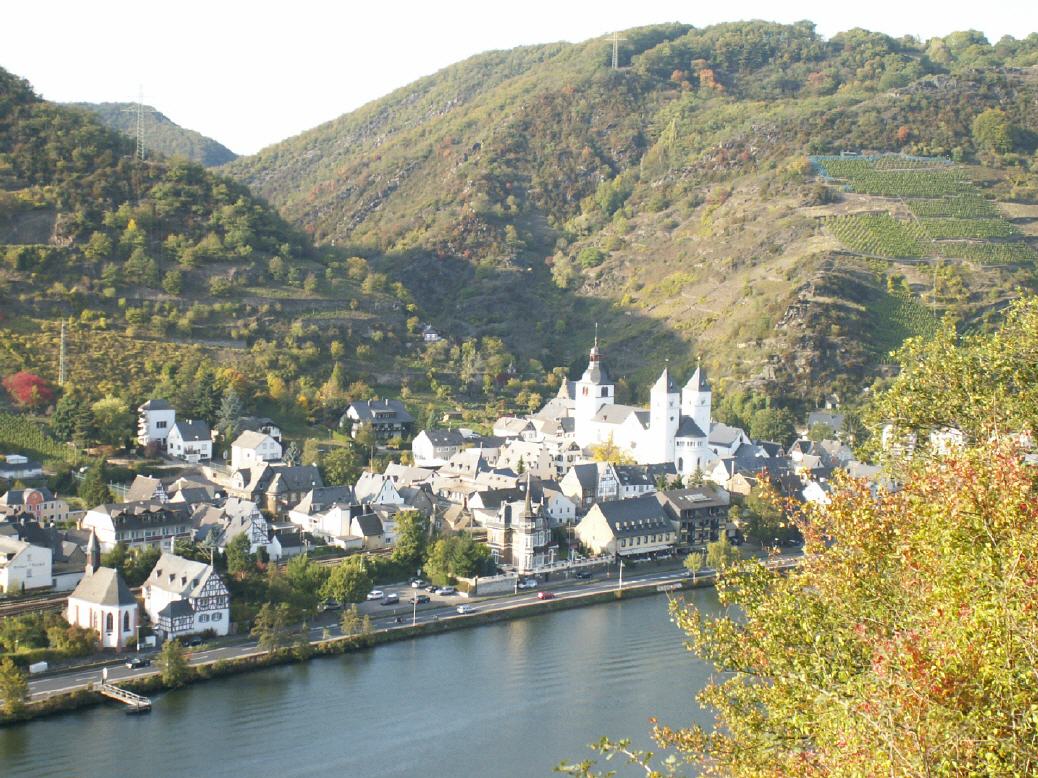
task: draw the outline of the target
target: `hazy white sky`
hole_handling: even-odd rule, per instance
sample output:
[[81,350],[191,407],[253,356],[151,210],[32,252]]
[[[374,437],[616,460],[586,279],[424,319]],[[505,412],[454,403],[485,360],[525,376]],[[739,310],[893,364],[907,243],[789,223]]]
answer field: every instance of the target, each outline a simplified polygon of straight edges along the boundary
[[0,66],[27,79],[44,98],[60,101],[132,101],[142,86],[145,99],[177,123],[211,136],[238,153],[250,153],[349,111],[419,77],[481,51],[559,40],[579,41],[619,29],[666,21],[680,21],[700,27],[717,22],[759,18],[783,22],[811,19],[825,37],[855,27],[925,39],[963,29],[980,29],[992,43],[1007,34],[1020,38],[1038,30],[1038,2],[1031,0],[948,1],[894,0],[853,3],[830,0],[687,2],[667,0],[548,0],[404,2],[396,0],[367,2],[238,0],[136,0],[34,0],[5,7]]

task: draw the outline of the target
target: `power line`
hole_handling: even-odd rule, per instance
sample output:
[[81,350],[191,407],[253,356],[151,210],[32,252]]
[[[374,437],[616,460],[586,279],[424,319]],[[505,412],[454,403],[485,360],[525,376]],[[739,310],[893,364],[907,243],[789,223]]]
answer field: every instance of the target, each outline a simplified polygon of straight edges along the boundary
[[619,32],[614,32],[612,35],[612,70],[619,70],[619,45],[620,41],[626,41],[628,38],[620,37]]
[[145,113],[155,113],[154,109],[144,106],[143,101],[143,87],[140,86],[137,104],[133,107],[123,109],[123,112],[130,113],[136,113],[136,144],[135,155],[139,160],[144,161],[145,157],[144,126],[144,117]]

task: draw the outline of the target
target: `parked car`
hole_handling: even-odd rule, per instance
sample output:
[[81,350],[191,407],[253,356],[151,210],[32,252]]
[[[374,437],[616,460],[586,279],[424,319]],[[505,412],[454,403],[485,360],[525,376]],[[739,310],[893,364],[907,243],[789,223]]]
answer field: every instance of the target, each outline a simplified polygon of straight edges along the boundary
[[592,573],[586,570],[582,570],[575,573],[575,578],[583,580],[590,580],[592,577]]
[[127,660],[125,663],[126,668],[131,669],[138,669],[149,666],[151,665],[151,661],[148,657],[134,656]]
[[525,589],[530,589],[537,588],[539,582],[535,579],[526,579],[518,583],[518,588]]
[[416,589],[420,589],[425,586],[425,582],[421,579],[415,579],[410,584],[412,588]]
[[438,586],[434,584],[429,584],[423,587],[425,591],[430,593],[434,593],[438,590]]
[[412,604],[422,604],[429,603],[432,599],[426,594],[417,594],[408,601]]
[[322,602],[319,606],[319,610],[324,611],[333,611],[341,609],[342,605],[334,599],[330,598]]
[[399,603],[399,595],[395,593],[386,594],[381,600],[380,604],[384,606],[386,605],[390,605]]
[[188,641],[187,645],[190,647],[200,647],[203,643],[203,639],[200,635],[196,635],[191,637]]
[[467,604],[463,604],[456,607],[456,612],[463,615],[468,614],[474,613],[476,609],[472,606]]
[[366,599],[370,601],[377,600],[381,600],[385,596],[383,591],[375,589],[370,592],[367,596]]
[[555,595],[553,592],[544,590],[539,592],[537,596],[539,600],[547,600],[554,599]]
[[436,590],[435,593],[439,595],[444,595],[449,596],[457,594],[457,589],[453,586],[445,586]]

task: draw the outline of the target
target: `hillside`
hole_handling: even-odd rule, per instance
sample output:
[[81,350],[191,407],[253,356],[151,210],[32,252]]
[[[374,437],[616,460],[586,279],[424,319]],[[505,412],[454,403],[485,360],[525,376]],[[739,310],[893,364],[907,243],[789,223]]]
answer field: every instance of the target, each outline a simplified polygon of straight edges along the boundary
[[[181,127],[157,110],[149,106],[143,106],[142,122],[146,154],[156,153],[166,157],[180,157],[208,167],[220,166],[237,158],[236,154],[218,142],[195,131]],[[96,115],[105,126],[118,131],[135,139],[137,130],[137,103],[68,103],[67,107],[86,110]]]
[[0,69],[0,289],[5,303],[0,314],[0,375],[31,369],[53,384],[57,381],[60,324],[67,322],[67,383],[91,402],[109,394],[132,406],[156,391],[185,409],[209,416],[222,391],[233,386],[245,401],[282,401],[286,413],[317,408],[317,396],[339,403],[349,382],[374,373],[406,350],[409,297],[359,261],[351,263],[332,250],[316,250],[309,240],[241,185],[184,160],[135,159],[133,141],[103,126],[93,115],[40,100],[23,80]]
[[[887,352],[907,334],[927,332],[932,318],[950,312],[969,326],[986,323],[1020,289],[1034,289],[1032,214],[1026,210],[1038,193],[1034,154],[1038,119],[1038,36],[990,44],[975,32],[957,33],[922,43],[856,29],[824,40],[805,22],[790,26],[748,21],[699,29],[675,23],[622,32],[619,70],[610,69],[611,46],[605,38],[481,54],[398,90],[360,109],[225,167],[320,243],[363,256],[406,287],[439,328],[460,336],[482,331],[501,336],[512,351],[545,364],[579,365],[597,320],[615,371],[642,387],[665,355],[685,368],[701,352],[714,372],[795,400],[828,390],[852,391],[882,372]],[[1015,246],[971,249],[937,264],[938,293],[932,295],[934,274],[909,257],[882,257],[856,244],[835,218],[852,207],[908,215],[891,192],[852,192],[807,159],[847,150],[955,160],[977,198],[1019,223],[988,238]],[[926,233],[939,249],[963,237]],[[957,225],[934,221],[932,230],[954,230]],[[990,257],[1019,251],[994,265]],[[941,179],[928,165],[923,178]],[[885,221],[864,226],[882,232]]]

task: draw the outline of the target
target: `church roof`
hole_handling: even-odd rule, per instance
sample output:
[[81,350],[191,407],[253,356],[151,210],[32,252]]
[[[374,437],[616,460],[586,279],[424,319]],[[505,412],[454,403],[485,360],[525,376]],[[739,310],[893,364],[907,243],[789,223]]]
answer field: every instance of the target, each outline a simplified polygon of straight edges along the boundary
[[114,568],[99,567],[92,573],[85,576],[70,595],[70,599],[78,599],[95,605],[116,606],[127,606],[136,604],[136,600],[120,574]]
[[710,392],[711,388],[708,382],[705,370],[699,365],[684,387],[687,390],[699,392]]
[[678,392],[677,386],[669,372],[669,368],[665,367],[659,378],[652,389],[653,392],[664,391],[669,394],[673,394]]
[[619,425],[623,423],[632,413],[637,413],[639,409],[626,405],[606,403],[599,409],[594,418],[596,422]]
[[705,438],[706,434],[702,430],[691,417],[685,416],[681,416],[679,426],[675,437],[682,438]]

